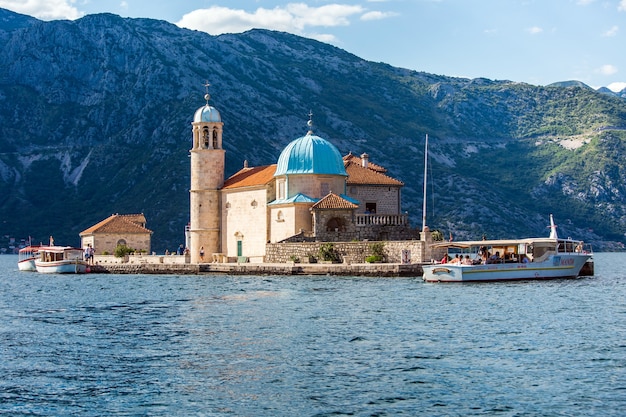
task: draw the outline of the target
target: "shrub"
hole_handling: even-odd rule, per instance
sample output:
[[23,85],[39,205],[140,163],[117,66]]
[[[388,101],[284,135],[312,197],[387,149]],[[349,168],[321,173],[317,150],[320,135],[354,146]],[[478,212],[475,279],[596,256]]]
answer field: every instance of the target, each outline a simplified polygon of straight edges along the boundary
[[435,230],[431,232],[431,234],[433,241],[443,241],[443,236],[442,232],[438,230]]
[[131,253],[135,250],[131,248],[126,245],[120,244],[122,245],[117,245],[114,252],[114,256],[120,258],[130,254]]
[[370,245],[370,249],[373,255],[378,256],[382,258],[384,258],[385,254],[385,244],[382,242],[375,242]]
[[365,260],[368,263],[381,262],[383,261],[383,257],[379,255],[372,255],[366,257]]
[[328,242],[321,245],[319,249],[319,257],[322,261],[326,261],[339,262],[340,258],[339,254],[335,251],[333,243]]

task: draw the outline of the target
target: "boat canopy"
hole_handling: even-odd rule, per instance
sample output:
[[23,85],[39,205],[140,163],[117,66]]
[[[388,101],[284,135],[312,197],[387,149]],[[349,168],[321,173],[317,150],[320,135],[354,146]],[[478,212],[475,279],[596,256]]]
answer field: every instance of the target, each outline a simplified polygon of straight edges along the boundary
[[555,245],[558,243],[565,242],[579,243],[581,241],[569,239],[536,238],[525,238],[523,239],[490,240],[464,241],[454,241],[436,242],[431,245],[432,248],[456,248],[463,249],[482,246],[493,247],[516,245],[522,244],[533,245],[541,244],[548,245],[550,244]]
[[69,246],[47,246],[45,247],[41,247],[38,249],[40,252],[59,253],[64,253],[64,252],[73,250],[82,252],[82,249]]
[[19,250],[19,252],[35,252],[39,250],[40,248],[40,246],[28,246]]

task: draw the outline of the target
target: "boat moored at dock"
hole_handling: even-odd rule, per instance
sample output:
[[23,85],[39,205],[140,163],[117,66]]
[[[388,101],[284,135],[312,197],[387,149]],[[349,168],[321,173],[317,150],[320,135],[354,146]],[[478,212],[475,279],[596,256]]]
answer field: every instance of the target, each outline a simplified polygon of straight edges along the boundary
[[449,282],[494,281],[546,279],[574,278],[580,275],[581,270],[591,262],[592,256],[591,248],[585,246],[583,240],[559,239],[551,216],[551,237],[502,240],[465,241],[437,243],[432,247],[447,248],[447,259],[441,263],[423,266],[423,280],[427,282]]
[[36,270],[40,273],[71,273],[78,274],[87,272],[87,263],[83,258],[83,249],[66,246],[42,246],[38,248],[39,256],[35,261]]
[[37,259],[39,246],[30,246],[30,245],[26,247],[19,250],[18,257],[18,269],[21,271],[29,271],[33,272],[37,270],[36,269],[35,260]]

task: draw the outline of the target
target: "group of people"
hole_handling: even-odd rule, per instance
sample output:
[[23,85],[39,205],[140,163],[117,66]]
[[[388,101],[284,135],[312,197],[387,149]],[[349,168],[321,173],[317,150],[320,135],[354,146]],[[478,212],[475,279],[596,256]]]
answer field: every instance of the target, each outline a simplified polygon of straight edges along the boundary
[[471,259],[469,255],[456,254],[454,258],[452,258],[447,254],[445,254],[440,263],[444,264],[447,263],[451,264],[468,265],[493,264],[508,262],[517,262],[528,263],[530,259],[526,256],[521,254],[519,259],[514,258],[513,255],[509,256],[505,255],[503,259],[498,250],[492,255],[485,249],[481,249],[477,254],[476,259]]
[[167,249],[165,250],[165,254],[166,256],[171,254],[172,255],[186,255],[189,253],[189,249],[184,247],[183,244],[180,244],[176,251],[171,252]]
[[84,250],[84,260],[89,264],[94,264],[94,260],[95,250],[92,246],[91,244],[88,244],[86,248]]
[[453,264],[466,265],[475,265],[476,261],[471,259],[468,254],[464,256],[462,255],[456,254],[454,258],[450,258],[446,253],[443,258],[441,262],[442,264],[445,263]]

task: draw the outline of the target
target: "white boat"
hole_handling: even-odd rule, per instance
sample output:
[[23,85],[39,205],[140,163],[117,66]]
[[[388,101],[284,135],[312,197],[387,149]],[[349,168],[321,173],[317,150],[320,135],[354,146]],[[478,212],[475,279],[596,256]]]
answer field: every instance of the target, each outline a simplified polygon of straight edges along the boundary
[[36,270],[40,273],[72,273],[77,274],[82,273],[86,273],[87,269],[87,263],[83,258],[83,249],[66,246],[42,246],[38,248],[39,256],[35,261]]
[[18,259],[18,269],[21,271],[36,271],[35,261],[38,256],[38,246],[28,246],[19,250]]
[[467,261],[472,261],[468,264],[447,262],[423,266],[423,280],[427,282],[458,282],[524,280],[543,279],[575,278],[580,275],[581,270],[592,258],[591,248],[585,246],[583,241],[559,238],[551,215],[551,232],[550,237],[503,240],[489,240],[449,242],[434,244],[433,247],[446,248],[449,256],[455,259],[461,257]]

